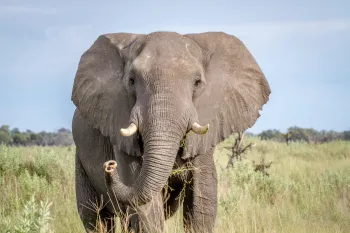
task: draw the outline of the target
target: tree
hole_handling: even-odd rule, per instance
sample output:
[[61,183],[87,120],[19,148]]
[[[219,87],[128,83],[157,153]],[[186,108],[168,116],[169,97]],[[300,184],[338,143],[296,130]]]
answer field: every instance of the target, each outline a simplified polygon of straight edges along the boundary
[[19,145],[25,146],[27,143],[29,138],[28,135],[21,133],[16,133],[12,135],[13,144],[18,146]]
[[232,153],[233,154],[229,155],[229,161],[226,167],[227,169],[230,167],[234,167],[234,160],[241,161],[242,159],[242,155],[248,150],[246,149],[250,149],[256,145],[253,143],[248,144],[247,146],[243,146],[242,144],[244,135],[244,132],[239,132],[237,137],[234,141],[232,146],[230,147],[225,147],[225,149],[231,149]]
[[70,134],[71,132],[69,129],[61,128],[56,132],[61,133],[65,133]]
[[306,131],[302,128],[294,126],[295,127],[292,127],[288,128],[288,133],[290,133],[291,141],[302,141],[309,142],[309,137],[307,135]]
[[292,133],[288,132],[284,134],[282,134],[282,135],[287,145],[289,145],[291,138],[291,134]]
[[0,127],[0,131],[2,131],[9,132],[10,134],[10,129],[9,125],[3,125]]
[[40,134],[32,133],[29,136],[29,144],[34,145],[41,145],[42,143],[42,138]]
[[14,134],[19,134],[20,132],[21,131],[17,128],[15,128],[11,130],[11,134],[13,135]]
[[73,138],[71,132],[68,130],[62,130],[60,131],[59,131],[57,135],[56,134],[54,141],[56,146],[57,145],[69,146],[73,144]]
[[350,142],[350,130],[346,130],[348,131],[344,131],[343,134],[343,139],[345,140],[349,140]]
[[0,144],[7,144],[5,145],[11,144],[12,140],[10,129],[8,125],[4,125],[0,127]]
[[273,129],[271,130],[266,130],[261,132],[258,136],[263,140],[274,140],[281,141],[283,140],[283,136],[281,132],[279,130]]

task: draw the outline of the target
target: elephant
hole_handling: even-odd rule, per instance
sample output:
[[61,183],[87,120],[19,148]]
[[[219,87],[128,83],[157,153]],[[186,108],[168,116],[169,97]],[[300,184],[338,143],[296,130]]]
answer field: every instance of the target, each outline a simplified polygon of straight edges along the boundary
[[[94,42],[81,56],[74,79],[71,98],[76,108],[72,121],[73,138],[76,146],[75,165],[75,182],[77,206],[79,215],[86,231],[93,232],[97,225],[96,220],[98,216],[106,230],[116,229],[115,216],[119,216],[122,229],[147,232],[164,232],[164,222],[181,208],[183,212],[183,223],[185,231],[204,232],[213,232],[217,213],[217,175],[213,155],[216,145],[234,133],[243,131],[253,126],[259,117],[263,106],[268,102],[271,91],[267,80],[257,62],[240,39],[224,32],[208,32],[185,34],[168,31],[156,31],[148,34],[140,34],[123,32],[102,34]],[[93,202],[96,210],[87,206]]]

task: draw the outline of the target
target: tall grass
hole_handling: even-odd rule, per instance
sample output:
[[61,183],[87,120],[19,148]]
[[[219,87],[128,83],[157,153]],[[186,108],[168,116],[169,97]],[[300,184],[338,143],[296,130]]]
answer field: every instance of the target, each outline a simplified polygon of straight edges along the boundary
[[[246,159],[236,163],[234,168],[226,170],[226,165],[230,151],[224,148],[232,144],[232,136],[216,148],[215,157],[219,181],[219,199],[218,214],[216,224],[216,232],[345,232],[350,231],[350,143],[341,141],[318,145],[312,145],[300,143],[293,143],[288,146],[284,144],[271,141],[261,141],[256,138],[247,137],[245,142],[255,142],[256,146],[246,154]],[[84,232],[76,208],[74,184],[74,149],[66,147],[43,148],[39,147],[25,148],[13,148],[0,146],[0,232]],[[183,232],[181,211],[166,222],[166,232]],[[274,162],[268,172],[271,176],[267,177],[253,170],[252,160],[259,164],[261,156],[265,156],[265,160]]]

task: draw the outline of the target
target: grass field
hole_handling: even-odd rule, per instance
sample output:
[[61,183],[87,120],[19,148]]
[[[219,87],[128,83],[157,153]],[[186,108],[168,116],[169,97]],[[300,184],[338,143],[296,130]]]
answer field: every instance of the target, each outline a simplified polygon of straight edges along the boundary
[[[224,148],[232,143],[233,137],[227,140],[218,146],[215,155],[219,180],[219,204],[216,225],[216,232],[293,232],[323,233],[350,232],[350,142],[335,141],[325,144],[317,145],[294,143],[288,146],[277,142],[260,141],[259,139],[247,137],[245,143],[254,141],[257,145],[246,154],[246,159],[236,164],[234,169],[226,170],[226,165],[230,151]],[[74,232],[84,232],[76,208],[74,184],[74,149],[66,147],[44,148],[37,147],[27,148],[12,148],[0,145],[0,232]],[[251,161],[255,160],[258,164],[261,156],[265,156],[266,162],[273,161],[268,177],[263,177],[261,173],[254,172]],[[166,232],[182,232],[182,217],[178,214],[166,222]],[[36,226],[41,226],[42,230],[33,230]]]

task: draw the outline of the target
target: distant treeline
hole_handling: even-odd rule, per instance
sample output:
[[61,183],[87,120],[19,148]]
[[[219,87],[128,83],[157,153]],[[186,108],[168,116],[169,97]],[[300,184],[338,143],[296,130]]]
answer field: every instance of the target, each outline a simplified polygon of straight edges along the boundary
[[339,132],[331,130],[329,131],[326,130],[318,131],[312,128],[303,128],[295,126],[288,128],[287,133],[283,133],[278,130],[274,129],[269,130],[265,130],[260,133],[255,135],[251,133],[246,133],[246,135],[258,136],[263,140],[271,140],[283,142],[301,141],[309,143],[323,143],[335,140],[345,140],[350,141],[350,130]]
[[[69,129],[62,128],[55,132],[44,132],[36,133],[30,130],[22,132],[16,128],[11,129],[8,125],[2,125],[0,128],[0,144],[3,144],[15,146],[29,146],[33,145],[44,146],[69,146],[74,144],[72,133]],[[257,136],[263,140],[271,140],[283,142],[302,141],[309,143],[323,143],[335,140],[345,140],[350,141],[350,130],[341,132],[324,130],[320,131],[310,128],[302,128],[294,126],[289,128],[285,134],[275,129],[265,130],[258,134],[254,134],[249,132],[244,133],[247,135]]]
[[47,132],[43,131],[39,133],[36,133],[30,130],[25,130],[27,131],[22,132],[17,128],[12,129],[7,125],[2,125],[0,128],[0,144],[4,144],[12,146],[31,146],[35,145],[40,146],[69,146],[74,144],[72,134],[70,130],[63,128],[60,129],[56,132]]

